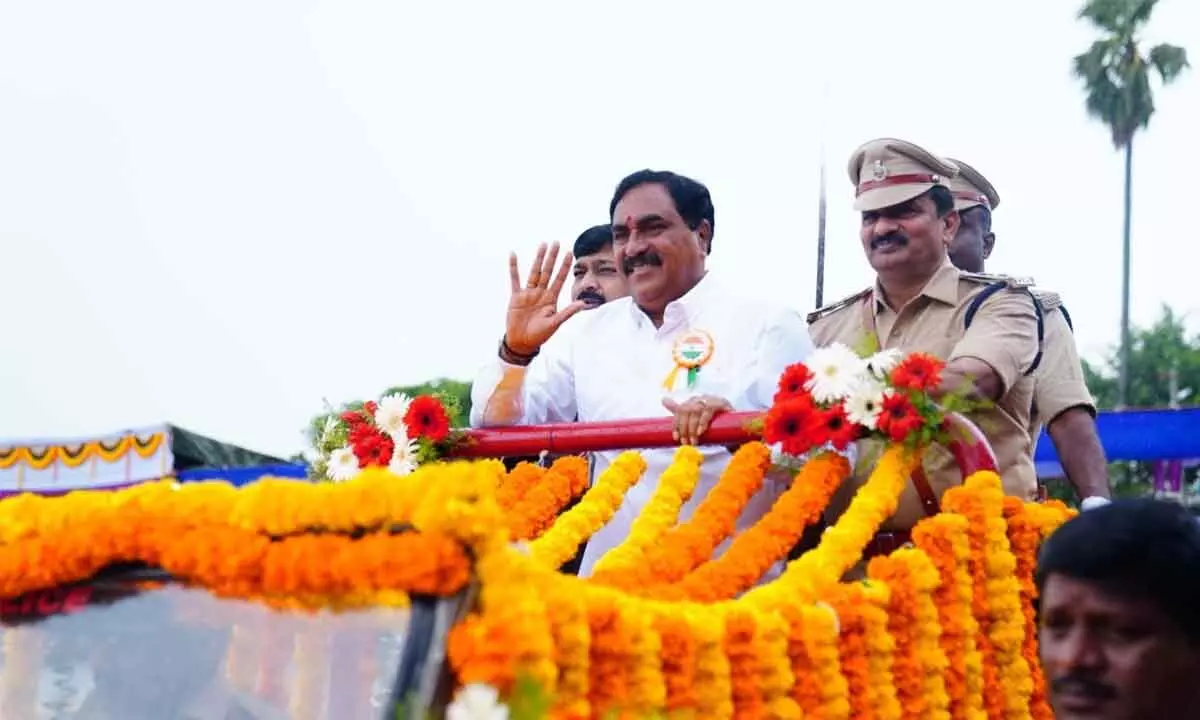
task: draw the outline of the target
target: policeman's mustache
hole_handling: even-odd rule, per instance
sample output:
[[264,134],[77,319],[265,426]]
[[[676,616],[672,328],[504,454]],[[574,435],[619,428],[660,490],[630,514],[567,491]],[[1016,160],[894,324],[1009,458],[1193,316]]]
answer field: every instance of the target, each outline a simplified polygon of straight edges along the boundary
[[1115,688],[1092,677],[1076,673],[1065,675],[1055,679],[1050,683],[1053,693],[1064,693],[1086,697],[1095,700],[1108,700],[1113,699],[1118,695]]
[[898,231],[894,231],[885,235],[875,238],[871,242],[871,249],[874,250],[886,244],[894,244],[900,246],[906,246],[908,243],[908,238]]
[[582,301],[586,303],[590,306],[597,306],[606,303],[606,298],[598,291],[588,288],[579,292],[576,298],[577,301]]
[[624,274],[629,275],[638,267],[645,265],[650,266],[662,266],[662,260],[657,254],[648,250],[633,256],[626,256],[623,261],[622,268]]

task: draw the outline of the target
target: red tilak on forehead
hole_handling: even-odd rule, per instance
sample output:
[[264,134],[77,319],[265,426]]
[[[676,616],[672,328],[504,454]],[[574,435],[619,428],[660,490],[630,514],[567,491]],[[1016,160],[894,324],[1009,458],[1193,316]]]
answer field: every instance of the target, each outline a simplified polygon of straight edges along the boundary
[[630,232],[633,232],[635,228],[635,224],[632,215],[628,215],[625,220],[624,225]]

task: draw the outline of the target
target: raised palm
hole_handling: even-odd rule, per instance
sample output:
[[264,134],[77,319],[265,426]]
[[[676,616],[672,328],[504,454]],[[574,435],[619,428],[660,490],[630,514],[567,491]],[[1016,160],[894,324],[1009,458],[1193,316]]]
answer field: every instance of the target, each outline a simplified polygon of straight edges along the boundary
[[575,301],[558,310],[558,299],[570,273],[573,260],[571,253],[566,254],[556,273],[554,270],[559,251],[558,242],[548,247],[544,244],[540,245],[530,270],[528,281],[523,286],[520,280],[516,253],[510,255],[511,296],[507,316],[505,342],[514,353],[531,354],[537,351],[557,330],[567,319],[586,307],[586,303]]

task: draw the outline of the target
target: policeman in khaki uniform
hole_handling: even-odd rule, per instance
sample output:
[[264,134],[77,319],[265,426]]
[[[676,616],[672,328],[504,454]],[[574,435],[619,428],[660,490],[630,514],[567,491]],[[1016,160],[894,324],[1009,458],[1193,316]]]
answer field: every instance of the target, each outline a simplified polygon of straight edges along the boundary
[[[1086,509],[1104,504],[1110,495],[1107,463],[1094,421],[1096,409],[1091,394],[1086,386],[1068,314],[1058,295],[1049,291],[1033,290],[1043,309],[1045,328],[1042,359],[1035,376],[1035,386],[1030,433],[1035,444],[1044,424],[1058,452],[1061,464]],[[981,272],[994,247],[995,236],[991,229],[991,216],[1000,201],[997,191],[981,173],[963,161],[951,159],[961,172],[951,180],[950,185],[961,220],[949,253],[954,266],[969,272]]]
[[[946,250],[958,230],[959,220],[948,184],[959,168],[924,149],[903,140],[887,138],[867,142],[853,153],[847,169],[856,190],[855,209],[862,212],[860,236],[865,255],[878,276],[874,286],[808,315],[811,337],[818,346],[840,342],[857,349],[868,343],[878,348],[928,353],[947,361],[939,391],[992,401],[992,406],[971,416],[987,436],[995,452],[1007,494],[1033,500],[1037,488],[1030,433],[1035,371],[1040,355],[1040,313],[1026,282],[960,271],[950,263]],[[908,541],[908,531],[923,517],[938,513],[941,493],[962,481],[961,473],[948,450],[934,446],[926,452],[924,464],[902,496],[898,509],[868,549],[868,554],[886,553]],[[837,492],[827,513],[829,521],[841,514],[866,476],[860,469]],[[860,447],[860,459],[877,455]]]

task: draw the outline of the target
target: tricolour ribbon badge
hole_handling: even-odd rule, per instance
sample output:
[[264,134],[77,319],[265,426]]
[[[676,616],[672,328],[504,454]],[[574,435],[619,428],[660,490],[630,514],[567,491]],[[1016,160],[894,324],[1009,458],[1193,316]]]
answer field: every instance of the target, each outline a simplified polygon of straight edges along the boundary
[[678,374],[682,370],[686,370],[687,385],[689,389],[694,387],[701,367],[709,361],[713,353],[715,344],[710,334],[702,330],[688,330],[677,338],[672,349],[672,358],[674,366],[663,383],[663,388],[669,392],[673,390],[676,383]]

